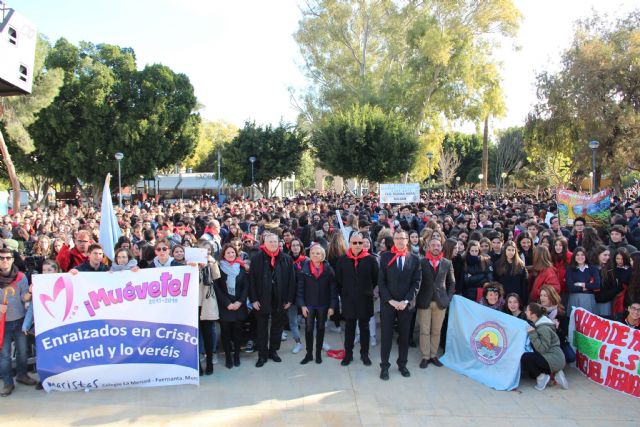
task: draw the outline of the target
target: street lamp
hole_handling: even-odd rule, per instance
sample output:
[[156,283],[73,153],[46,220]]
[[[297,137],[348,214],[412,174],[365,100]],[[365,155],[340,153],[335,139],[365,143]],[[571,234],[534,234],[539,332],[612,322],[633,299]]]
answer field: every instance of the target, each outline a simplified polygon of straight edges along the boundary
[[456,181],[456,188],[459,188],[460,177],[458,176],[457,175],[455,179]]
[[432,166],[432,162],[433,154],[430,150],[426,155],[429,161],[429,172],[428,170],[429,176],[429,190],[431,194],[432,182],[432,172],[431,174]]
[[593,193],[594,178],[594,174],[593,172],[589,172],[590,184],[590,191],[592,195]]
[[255,188],[254,169],[254,164],[257,159],[255,156],[248,157],[251,164],[251,171],[252,183],[252,187],[251,194],[252,200],[255,200]]
[[121,152],[116,152],[114,156],[117,161],[118,165],[118,177],[119,197],[119,207],[122,208],[122,199],[121,178],[121,161],[124,157],[124,154]]
[[596,168],[596,151],[599,146],[599,142],[595,140],[593,140],[588,143],[589,147],[592,151],[592,175],[593,173],[592,180],[592,194],[598,191],[597,181]]
[[506,172],[502,172],[501,175],[501,179],[500,186],[501,188],[504,187],[505,184],[504,183],[507,176],[507,174]]

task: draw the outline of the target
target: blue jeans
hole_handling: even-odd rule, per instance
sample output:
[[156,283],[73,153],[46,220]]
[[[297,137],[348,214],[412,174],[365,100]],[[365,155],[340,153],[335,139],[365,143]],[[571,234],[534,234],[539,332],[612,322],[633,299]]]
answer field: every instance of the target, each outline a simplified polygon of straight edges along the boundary
[[292,333],[293,337],[296,342],[300,342],[300,333],[297,319],[298,313],[298,308],[296,304],[292,304],[287,311],[287,315],[290,329]]
[[15,342],[16,351],[17,373],[17,377],[26,376],[27,372],[27,337],[22,331],[23,318],[17,320],[5,322],[4,340],[0,355],[0,374],[5,386],[13,385],[11,350],[11,343]]

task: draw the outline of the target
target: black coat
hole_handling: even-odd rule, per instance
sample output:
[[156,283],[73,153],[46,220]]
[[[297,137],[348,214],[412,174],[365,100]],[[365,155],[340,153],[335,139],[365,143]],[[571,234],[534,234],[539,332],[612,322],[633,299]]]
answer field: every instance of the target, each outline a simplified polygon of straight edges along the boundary
[[485,269],[482,268],[482,264],[481,260],[476,263],[471,263],[467,261],[465,265],[463,277],[463,295],[467,298],[476,301],[477,299],[477,289],[482,288],[484,284],[493,280],[493,275],[491,262],[489,261],[485,263]]
[[519,274],[515,274],[508,269],[503,275],[498,274],[497,269],[494,273],[495,280],[499,282],[503,287],[505,294],[514,293],[518,294],[524,307],[528,302],[529,291],[528,288],[528,274],[526,269],[522,268]]
[[[220,268],[221,277],[214,282],[214,288],[219,309],[219,316],[221,321],[232,322],[245,320],[247,313],[246,301],[249,288],[248,275],[243,268],[240,268],[240,272],[236,279],[235,295],[230,295],[228,291],[226,281],[228,277]],[[241,302],[241,307],[237,310],[228,310],[227,306],[236,302]]]
[[271,258],[261,250],[251,259],[251,267],[249,273],[249,298],[251,303],[259,302],[261,306],[259,314],[270,314],[274,308],[278,311],[284,311],[284,305],[288,303],[294,303],[296,291],[296,279],[292,260],[290,256],[280,252],[276,258],[275,268],[271,268]]
[[354,265],[354,261],[345,255],[338,258],[335,271],[338,289],[341,289],[342,314],[345,319],[367,319],[374,315],[374,309],[373,292],[378,282],[378,273],[379,269],[377,259],[371,255],[359,260],[357,268]]
[[444,309],[448,307],[452,297],[455,292],[455,278],[454,269],[451,261],[445,258],[441,259],[436,270],[434,270],[430,262],[424,257],[421,261],[422,280],[416,300],[416,306],[420,309],[428,309],[432,301],[436,302],[439,308]]
[[380,257],[380,272],[378,278],[378,284],[380,293],[381,303],[386,304],[391,300],[400,301],[409,301],[409,309],[415,309],[415,298],[420,288],[421,280],[421,267],[419,258],[415,255],[408,253],[405,257],[405,261],[401,272],[397,266],[397,260],[389,265],[395,254],[389,252],[384,252]]
[[319,278],[312,275],[310,263],[312,261],[308,260],[303,263],[301,270],[297,274],[297,302],[298,306],[315,307],[325,307],[337,310],[339,303],[334,271],[328,262],[323,262],[323,271]]

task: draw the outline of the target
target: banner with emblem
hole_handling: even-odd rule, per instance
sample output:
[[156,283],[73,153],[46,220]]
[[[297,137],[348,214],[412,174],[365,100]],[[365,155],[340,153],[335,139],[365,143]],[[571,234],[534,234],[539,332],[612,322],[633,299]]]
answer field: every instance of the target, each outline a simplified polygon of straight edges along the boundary
[[484,306],[460,296],[455,295],[451,303],[449,315],[446,345],[446,352],[440,360],[444,365],[453,370],[497,390],[512,390],[518,387],[520,378],[520,361],[522,354],[526,351],[529,341],[527,333],[528,323],[518,318]]
[[33,296],[38,372],[45,391],[69,391],[108,388],[145,387],[185,384],[199,384],[198,359],[198,315],[199,274],[196,267],[184,266],[107,273],[45,274],[33,276]]

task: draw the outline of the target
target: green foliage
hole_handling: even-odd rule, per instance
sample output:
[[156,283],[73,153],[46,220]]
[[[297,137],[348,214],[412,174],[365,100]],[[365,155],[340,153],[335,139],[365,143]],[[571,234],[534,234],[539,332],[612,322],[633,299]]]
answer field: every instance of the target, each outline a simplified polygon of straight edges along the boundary
[[77,47],[63,39],[59,39],[45,60],[47,68],[60,67],[64,73],[64,83],[53,103],[39,113],[37,121],[28,129],[36,146],[30,158],[32,168],[65,184],[76,183],[78,179],[87,183],[100,184],[108,172],[115,174],[117,167],[114,154],[119,151],[125,155],[122,165],[122,184],[134,184],[140,177],[152,175],[155,170],[165,168],[182,160],[192,151],[198,138],[199,115],[194,113],[197,103],[193,88],[187,77],[159,64],[149,65],[139,72],[136,68],[135,57],[132,49],[104,44],[98,45],[82,42]]
[[311,142],[320,165],[332,174],[346,178],[368,179],[369,181],[382,182],[410,171],[414,166],[419,145],[414,131],[400,115],[392,113],[386,113],[379,107],[353,105],[350,110],[330,115],[313,130]]
[[207,121],[203,121],[200,125],[200,130],[197,144],[191,155],[185,162],[185,167],[192,168],[197,172],[217,172],[218,166],[218,150],[223,150],[226,145],[229,144],[238,133],[238,129],[235,125],[222,121],[217,121],[213,122]]
[[245,125],[225,148],[222,154],[222,172],[225,179],[232,183],[239,183],[245,186],[252,185],[251,165],[248,157],[255,156],[254,172],[255,180],[261,191],[265,194],[269,181],[288,177],[300,168],[302,161],[302,155],[306,148],[306,135],[296,127],[282,123],[274,129],[270,124],[264,127],[256,125],[255,122],[246,122]]
[[572,44],[564,53],[561,70],[555,74],[543,73],[538,76],[538,90],[539,102],[528,117],[525,136],[530,159],[533,165],[555,165],[560,158],[565,163],[557,166],[559,177],[576,181],[587,175],[591,168],[591,151],[586,143],[591,140],[599,140],[598,159],[598,176],[603,170],[610,175],[615,186],[620,189],[621,177],[628,171],[640,168],[640,152],[637,147],[640,136],[640,109],[638,101],[640,97],[640,69],[638,59],[640,55],[640,10],[636,10],[627,17],[612,23],[597,15],[588,20],[579,22]]
[[443,151],[454,151],[461,161],[461,165],[458,169],[457,174],[461,179],[461,183],[468,182],[478,182],[477,176],[482,172],[482,137],[478,135],[469,135],[458,132],[453,132],[445,135],[443,142]]
[[311,150],[307,150],[303,153],[300,167],[296,173],[296,178],[297,188],[304,189],[309,189],[314,187],[315,183],[315,163],[310,151]]

